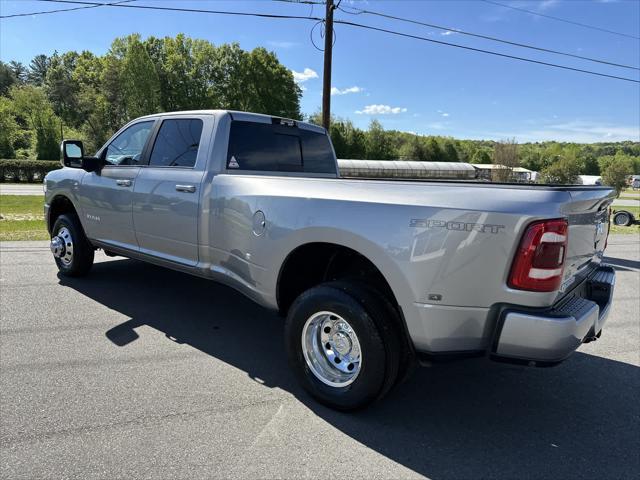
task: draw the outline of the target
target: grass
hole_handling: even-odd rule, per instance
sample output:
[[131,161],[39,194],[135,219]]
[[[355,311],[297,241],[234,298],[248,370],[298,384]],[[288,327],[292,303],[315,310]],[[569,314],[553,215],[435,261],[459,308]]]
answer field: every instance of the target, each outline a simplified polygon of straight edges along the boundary
[[39,195],[28,196],[24,195],[0,195],[0,241],[17,240],[47,240],[49,237],[44,219],[43,206],[43,197]]

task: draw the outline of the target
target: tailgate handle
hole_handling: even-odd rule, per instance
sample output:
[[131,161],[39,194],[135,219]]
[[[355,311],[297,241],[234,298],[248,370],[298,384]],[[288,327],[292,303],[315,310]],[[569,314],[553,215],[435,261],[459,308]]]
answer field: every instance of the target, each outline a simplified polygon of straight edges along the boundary
[[193,193],[196,191],[196,187],[193,185],[183,185],[179,184],[175,186],[176,191],[186,192],[189,193]]
[[118,186],[128,187],[132,185],[132,181],[127,179],[120,179],[116,181],[116,182]]

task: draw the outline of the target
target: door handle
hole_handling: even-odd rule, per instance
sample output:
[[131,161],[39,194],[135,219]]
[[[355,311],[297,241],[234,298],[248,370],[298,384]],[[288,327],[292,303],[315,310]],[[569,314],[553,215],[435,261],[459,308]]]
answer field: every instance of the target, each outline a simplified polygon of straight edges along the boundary
[[116,182],[118,186],[129,187],[132,185],[132,181],[127,179],[118,179]]
[[196,191],[196,187],[193,185],[181,185],[179,184],[175,186],[176,191],[178,191],[190,193],[194,193]]

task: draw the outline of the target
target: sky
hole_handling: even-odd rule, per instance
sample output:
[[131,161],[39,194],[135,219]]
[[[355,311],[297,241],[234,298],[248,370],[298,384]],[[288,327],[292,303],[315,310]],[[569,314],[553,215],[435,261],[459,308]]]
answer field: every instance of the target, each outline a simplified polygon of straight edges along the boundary
[[[519,142],[555,140],[585,143],[604,141],[640,140],[640,84],[549,67],[345,25],[337,25],[333,58],[331,110],[335,116],[351,120],[363,129],[375,118],[387,129],[468,139],[515,139]],[[321,110],[323,53],[315,48],[311,39],[322,48],[321,27],[309,20],[289,20],[141,10],[108,6],[53,14],[0,19],[0,60],[28,63],[34,55],[87,49],[97,54],[106,54],[114,37],[135,33],[147,36],[174,36],[180,32],[218,44],[236,42],[246,50],[261,46],[274,51],[302,88],[301,111],[307,115]],[[640,65],[640,40],[538,16],[479,0],[421,0],[406,1],[344,0],[335,18],[452,43],[639,80],[640,71],[530,50],[462,35],[447,28],[456,29],[636,67]],[[640,38],[640,0],[495,0],[508,5]],[[137,0],[135,4],[323,17],[324,5],[295,4],[270,0],[249,1],[195,0]],[[0,16],[73,7],[33,0],[0,0]],[[359,8],[442,26],[441,30],[366,14],[351,14]]]

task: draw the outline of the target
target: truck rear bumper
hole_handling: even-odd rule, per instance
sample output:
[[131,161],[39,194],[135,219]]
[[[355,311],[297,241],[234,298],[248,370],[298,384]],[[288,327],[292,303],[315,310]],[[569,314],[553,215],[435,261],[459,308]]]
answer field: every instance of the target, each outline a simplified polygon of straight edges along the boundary
[[521,362],[534,362],[544,364],[553,364],[564,360],[584,342],[592,340],[599,336],[609,313],[615,282],[615,270],[609,266],[600,266],[580,285],[553,307],[545,310],[529,310],[516,307],[506,307],[500,314],[490,356],[494,359]]

